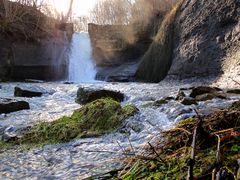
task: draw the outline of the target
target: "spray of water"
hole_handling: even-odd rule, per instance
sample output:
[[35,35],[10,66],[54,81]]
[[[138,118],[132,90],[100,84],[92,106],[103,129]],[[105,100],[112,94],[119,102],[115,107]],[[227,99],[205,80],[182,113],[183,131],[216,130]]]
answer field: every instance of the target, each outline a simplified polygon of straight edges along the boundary
[[73,36],[71,54],[69,61],[69,81],[77,83],[88,82],[95,82],[96,71],[94,62],[91,56],[92,52],[91,44],[90,39],[88,33],[83,32],[81,33],[74,33]]

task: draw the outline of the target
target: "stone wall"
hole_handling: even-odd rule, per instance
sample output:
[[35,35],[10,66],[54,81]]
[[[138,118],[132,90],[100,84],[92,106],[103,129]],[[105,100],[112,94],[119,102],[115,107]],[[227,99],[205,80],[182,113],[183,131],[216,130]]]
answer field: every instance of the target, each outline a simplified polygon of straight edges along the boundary
[[58,30],[56,35],[53,37],[42,39],[37,42],[25,41],[16,41],[12,42],[8,40],[9,39],[0,41],[0,44],[4,44],[4,46],[0,47],[0,67],[1,71],[0,76],[3,79],[21,80],[28,79],[51,80],[57,80],[66,78],[68,69],[68,41],[63,31]]
[[15,12],[23,15],[17,19],[14,15],[14,22],[13,24],[5,14],[6,9],[1,0],[0,2],[0,54],[0,80],[21,80],[28,79],[51,80],[58,80],[66,78],[68,71],[68,54],[72,33],[73,35],[73,24],[69,23],[65,23],[52,18],[48,17],[38,10],[33,7],[20,4],[16,2],[8,1],[10,7],[15,8]]

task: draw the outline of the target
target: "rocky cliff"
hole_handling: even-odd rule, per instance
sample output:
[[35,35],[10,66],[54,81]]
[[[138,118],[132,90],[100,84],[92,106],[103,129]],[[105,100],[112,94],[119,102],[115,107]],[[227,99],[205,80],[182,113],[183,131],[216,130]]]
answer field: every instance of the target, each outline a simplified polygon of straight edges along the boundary
[[[158,82],[166,77],[168,78],[181,79],[195,77],[201,77],[212,76],[217,79],[221,75],[229,73],[229,71],[233,72],[232,74],[239,77],[240,57],[240,0],[184,0],[177,8],[178,10],[174,20],[168,23],[162,24],[157,35],[162,37],[160,38],[155,38],[156,40],[150,47],[141,62],[136,75],[137,75],[138,79],[153,82]],[[169,44],[173,43],[173,46],[166,46],[166,41]],[[172,42],[167,36],[172,36]],[[148,64],[147,69],[144,65]],[[169,15],[165,17],[169,19]]]
[[[72,26],[70,25],[63,24],[53,19],[46,16],[32,7],[24,6],[17,3],[4,1],[0,1],[0,44],[2,45],[0,48],[0,80],[9,80],[7,79],[16,80],[32,79],[47,80],[56,80],[65,78],[68,70],[68,48],[69,44],[67,35],[72,33]],[[8,16],[6,13],[10,11]]]

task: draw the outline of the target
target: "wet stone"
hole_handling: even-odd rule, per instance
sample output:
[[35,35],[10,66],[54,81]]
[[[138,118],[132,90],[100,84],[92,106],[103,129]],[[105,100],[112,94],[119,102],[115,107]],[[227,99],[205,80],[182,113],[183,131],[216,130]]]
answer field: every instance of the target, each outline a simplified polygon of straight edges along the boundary
[[48,91],[45,89],[41,87],[37,86],[27,85],[22,86],[24,85],[20,86],[16,86],[14,90],[14,96],[17,97],[40,97],[44,94],[52,94],[55,92],[51,91]]
[[108,90],[104,89],[86,88],[80,87],[77,92],[77,95],[76,102],[80,104],[85,104],[89,102],[91,102],[95,100],[103,98],[107,98],[108,97],[113,99],[119,102],[122,102],[124,99],[124,94],[120,92],[116,91]]
[[208,93],[207,93],[205,94],[204,94],[196,96],[196,100],[199,101],[204,101],[211,100],[216,97],[212,94]]
[[215,87],[204,86],[201,86],[193,88],[190,94],[190,97],[195,98],[196,96],[208,93],[214,94],[218,92],[223,91],[219,88]]
[[5,113],[9,113],[13,112],[28,109],[26,110],[30,109],[29,103],[25,101],[19,101],[12,99],[0,98],[0,114]]
[[184,97],[186,98],[182,98],[184,99],[180,102],[184,105],[193,105],[193,104],[197,105],[198,104],[196,100],[194,98],[188,97]]
[[2,136],[2,140],[4,141],[8,141],[12,139],[17,137],[17,131],[16,127],[10,126],[11,127],[7,127],[4,131],[3,135]]

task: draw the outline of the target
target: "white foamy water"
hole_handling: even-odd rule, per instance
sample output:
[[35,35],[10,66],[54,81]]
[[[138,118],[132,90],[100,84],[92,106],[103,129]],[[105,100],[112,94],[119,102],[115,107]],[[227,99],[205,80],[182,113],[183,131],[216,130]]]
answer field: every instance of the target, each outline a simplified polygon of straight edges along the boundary
[[28,151],[12,151],[0,152],[0,179],[53,179],[68,180],[83,179],[96,174],[107,172],[115,168],[120,168],[122,164],[121,158],[127,157],[123,152],[129,152],[129,157],[132,154],[141,154],[144,147],[148,142],[154,143],[159,140],[159,133],[173,125],[175,121],[179,120],[179,116],[185,117],[196,109],[200,112],[211,109],[224,107],[236,100],[237,96],[226,100],[220,99],[215,99],[208,101],[199,103],[199,105],[184,106],[180,102],[173,100],[166,104],[159,106],[155,106],[151,104],[165,96],[176,96],[177,92],[180,87],[190,87],[171,84],[119,83],[66,84],[54,83],[41,83],[37,85],[49,91],[53,91],[53,94],[46,94],[41,97],[30,98],[14,97],[14,87],[20,85],[26,85],[35,86],[35,84],[25,83],[0,83],[2,87],[0,90],[0,97],[5,98],[12,98],[29,102],[31,109],[0,115],[0,137],[1,135],[1,128],[10,127],[14,127],[18,128],[30,126],[43,121],[53,121],[65,115],[71,115],[73,111],[81,107],[80,105],[75,103],[76,94],[79,86],[88,88],[89,87],[98,89],[103,88],[111,90],[119,91],[125,94],[126,100],[121,104],[135,104],[140,111],[134,116],[125,121],[118,131],[96,138],[77,138],[67,144],[47,145],[41,148],[35,148]]
[[94,82],[95,77],[96,73],[94,62],[91,55],[92,51],[90,39],[88,33],[82,32],[80,33],[74,33],[73,36],[71,54],[69,61],[69,81],[71,81],[77,83],[90,82]]

